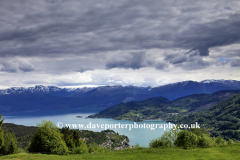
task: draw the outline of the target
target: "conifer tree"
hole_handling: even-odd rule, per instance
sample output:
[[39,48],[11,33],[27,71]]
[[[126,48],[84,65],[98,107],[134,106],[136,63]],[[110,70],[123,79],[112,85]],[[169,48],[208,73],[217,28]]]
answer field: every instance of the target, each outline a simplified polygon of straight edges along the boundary
[[16,153],[17,147],[17,140],[15,135],[14,132],[11,133],[7,131],[5,133],[4,139],[4,143],[1,148],[0,151],[3,155],[13,154]]

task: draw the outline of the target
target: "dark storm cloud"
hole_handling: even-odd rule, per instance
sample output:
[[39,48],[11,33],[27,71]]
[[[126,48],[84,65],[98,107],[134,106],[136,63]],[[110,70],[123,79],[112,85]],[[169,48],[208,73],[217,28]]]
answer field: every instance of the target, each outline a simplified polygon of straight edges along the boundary
[[222,19],[214,20],[210,22],[202,24],[196,25],[192,25],[189,30],[182,33],[178,38],[179,42],[183,42],[181,43],[185,46],[191,47],[189,46],[196,46],[192,49],[194,50],[198,50],[200,55],[203,56],[208,56],[209,54],[209,48],[219,46],[223,46],[232,44],[236,43],[240,43],[240,14],[232,14],[234,15],[230,15],[227,19]]
[[[104,52],[113,52],[122,51],[123,55],[118,55],[104,62],[107,69],[116,68],[127,68],[138,69],[144,67],[154,67],[158,69],[165,69],[168,65],[164,62],[153,61],[146,60],[146,54],[141,50],[156,49],[171,49],[178,48],[186,50],[196,53],[201,56],[209,56],[209,49],[214,47],[240,43],[240,15],[237,13],[238,1],[201,1],[195,2],[186,0],[184,1],[143,1],[139,0],[127,1],[93,1],[95,0],[83,1],[14,1],[0,1],[0,57],[11,57],[16,55],[26,57],[47,57],[54,58],[60,55],[64,57],[69,55],[86,56],[90,54],[97,55]],[[208,63],[201,60],[190,59],[190,55],[182,53],[171,58],[171,55],[165,57],[166,61],[172,64],[181,66],[183,63],[185,68],[196,62],[200,66],[206,67]],[[2,70],[14,72],[14,66],[4,64]],[[83,66],[74,70],[78,71],[93,70],[98,68]],[[24,65],[18,70],[27,71],[31,71],[35,69]],[[132,50],[138,50],[133,53]]]
[[198,47],[197,50],[199,51],[199,55],[204,56],[208,56],[209,54],[209,47],[203,46],[202,47]]

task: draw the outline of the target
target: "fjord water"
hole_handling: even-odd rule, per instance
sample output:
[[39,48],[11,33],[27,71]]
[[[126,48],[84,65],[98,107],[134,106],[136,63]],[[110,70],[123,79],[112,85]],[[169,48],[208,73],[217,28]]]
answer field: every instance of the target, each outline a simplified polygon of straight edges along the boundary
[[[52,111],[24,112],[14,113],[10,113],[3,115],[4,121],[4,123],[12,123],[20,125],[31,126],[35,126],[43,120],[43,119],[48,121],[49,120],[55,123],[56,124],[60,122],[65,126],[67,124],[84,124],[84,126],[89,126],[90,122],[93,126],[93,124],[100,124],[98,125],[105,124],[115,124],[134,124],[134,122],[133,121],[123,120],[116,120],[108,118],[94,119],[84,119],[89,115],[94,114],[99,112],[101,110],[97,109],[86,109],[84,110],[66,110]],[[149,128],[132,128],[130,131],[129,128],[120,128],[116,127],[118,128],[111,128],[109,129],[113,130],[121,135],[127,135],[130,140],[129,144],[134,145],[138,144],[141,146],[145,146],[147,147],[149,145],[150,139],[156,139],[157,137],[161,137],[161,135],[165,132],[163,131],[168,131],[168,129],[165,130],[161,128],[158,128],[154,130],[152,130]],[[167,124],[169,124],[161,120],[147,120],[149,121],[137,122],[136,123],[137,125],[141,125],[154,124],[163,124],[161,125]],[[100,127],[99,128],[95,127],[97,128],[88,128],[87,130],[97,131],[99,132],[103,130],[105,130]],[[82,116],[82,118],[77,118],[77,116]]]

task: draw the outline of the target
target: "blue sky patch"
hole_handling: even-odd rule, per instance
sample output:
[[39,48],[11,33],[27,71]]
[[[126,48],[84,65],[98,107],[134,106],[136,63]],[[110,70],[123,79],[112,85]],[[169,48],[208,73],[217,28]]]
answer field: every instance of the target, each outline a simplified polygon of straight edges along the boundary
[[230,60],[228,61],[233,61],[234,59],[223,58],[219,58],[218,61],[225,61]]

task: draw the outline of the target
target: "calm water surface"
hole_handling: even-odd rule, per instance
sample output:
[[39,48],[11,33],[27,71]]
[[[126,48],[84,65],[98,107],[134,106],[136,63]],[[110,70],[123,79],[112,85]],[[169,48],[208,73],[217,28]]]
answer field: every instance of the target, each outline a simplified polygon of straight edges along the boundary
[[[14,123],[20,125],[31,126],[35,126],[43,120],[43,119],[48,121],[49,120],[55,123],[56,125],[59,121],[60,122],[65,126],[67,124],[84,124],[84,126],[90,125],[88,124],[94,125],[95,123],[96,128],[89,128],[86,130],[99,131],[105,130],[101,128],[97,128],[96,124],[100,124],[98,125],[105,124],[113,124],[111,125],[120,124],[134,124],[134,122],[133,121],[121,120],[116,120],[108,118],[94,119],[84,119],[89,115],[94,114],[99,112],[101,110],[97,109],[92,109],[90,110],[73,110],[51,111],[32,112],[10,113],[2,115],[4,119],[4,123]],[[164,132],[163,128],[158,128],[154,130],[149,129],[151,128],[150,125],[154,125],[159,124],[158,126],[166,124],[170,124],[160,120],[152,120],[154,121],[147,120],[149,121],[137,122],[136,123],[139,127],[144,125],[150,127],[148,128],[132,128],[130,131],[129,128],[109,128],[111,129],[119,133],[119,134],[128,136],[130,140],[130,145],[134,145],[138,144],[141,146],[148,146],[150,141],[150,139],[156,139],[156,138],[161,136]],[[84,118],[77,118],[77,116],[81,116]],[[166,131],[168,131],[168,129],[165,130]]]

